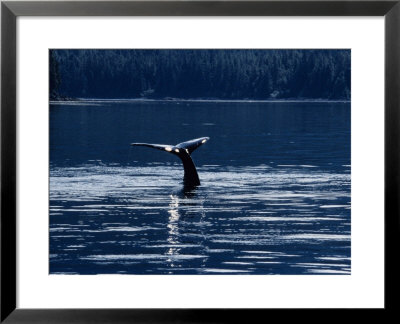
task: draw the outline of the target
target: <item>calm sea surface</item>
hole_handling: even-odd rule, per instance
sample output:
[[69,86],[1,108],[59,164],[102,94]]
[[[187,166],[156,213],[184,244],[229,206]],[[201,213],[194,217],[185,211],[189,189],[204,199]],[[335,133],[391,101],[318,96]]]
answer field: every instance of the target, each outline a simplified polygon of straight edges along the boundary
[[[50,105],[50,249],[49,253],[50,273],[59,274],[351,274],[351,226],[350,107],[350,103],[270,102],[172,102],[86,101]],[[172,154],[144,147],[130,147],[131,142],[173,144],[207,135],[211,139],[192,154],[202,185],[191,191],[185,191],[182,184],[183,170],[180,160]]]

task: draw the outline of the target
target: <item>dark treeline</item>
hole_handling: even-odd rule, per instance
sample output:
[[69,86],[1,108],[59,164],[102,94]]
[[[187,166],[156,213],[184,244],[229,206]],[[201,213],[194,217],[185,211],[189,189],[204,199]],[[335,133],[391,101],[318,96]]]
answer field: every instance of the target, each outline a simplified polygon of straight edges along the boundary
[[350,100],[350,63],[351,57],[350,50],[50,50],[50,98],[54,100],[66,98],[176,98],[193,99],[197,98],[224,99],[328,99],[332,100],[343,99]]

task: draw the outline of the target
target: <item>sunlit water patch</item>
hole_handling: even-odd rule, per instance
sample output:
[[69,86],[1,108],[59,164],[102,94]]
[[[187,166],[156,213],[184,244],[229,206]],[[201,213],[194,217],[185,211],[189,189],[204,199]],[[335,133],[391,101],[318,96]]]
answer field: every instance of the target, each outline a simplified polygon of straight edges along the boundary
[[67,168],[52,168],[50,180],[50,223],[51,273],[76,273],[85,274],[106,273],[151,274],[350,274],[350,195],[350,175],[319,171],[305,171],[301,168],[243,167],[232,167],[225,169],[217,167],[199,167],[203,185],[192,191],[184,192],[181,183],[182,171],[179,163],[170,166],[126,167],[90,165]]

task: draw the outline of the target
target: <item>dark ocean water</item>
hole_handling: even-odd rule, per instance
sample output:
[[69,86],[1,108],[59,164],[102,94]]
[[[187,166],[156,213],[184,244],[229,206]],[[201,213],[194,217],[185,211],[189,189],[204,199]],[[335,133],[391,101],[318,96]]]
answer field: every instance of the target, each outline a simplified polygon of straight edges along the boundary
[[[294,102],[170,102],[86,101],[50,105],[50,245],[49,258],[51,274],[350,274],[351,265],[350,152],[350,103]],[[131,142],[173,144],[207,135],[211,139],[192,154],[202,185],[191,191],[185,191],[182,184],[183,170],[180,160],[171,154],[144,147],[130,147]]]

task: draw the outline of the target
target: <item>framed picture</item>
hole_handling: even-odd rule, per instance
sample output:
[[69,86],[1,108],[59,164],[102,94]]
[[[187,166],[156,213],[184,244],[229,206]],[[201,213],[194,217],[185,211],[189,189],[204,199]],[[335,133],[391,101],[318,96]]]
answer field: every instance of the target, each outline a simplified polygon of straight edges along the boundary
[[399,5],[397,1],[279,1],[217,1],[35,2],[3,1],[2,6],[2,94],[1,319],[7,322],[34,321],[62,322],[201,321],[221,322],[236,317],[239,309],[245,316],[278,308],[369,308],[394,309],[394,300],[390,296],[398,283],[391,256],[398,241],[399,58]]

